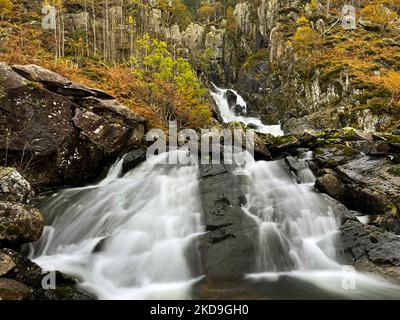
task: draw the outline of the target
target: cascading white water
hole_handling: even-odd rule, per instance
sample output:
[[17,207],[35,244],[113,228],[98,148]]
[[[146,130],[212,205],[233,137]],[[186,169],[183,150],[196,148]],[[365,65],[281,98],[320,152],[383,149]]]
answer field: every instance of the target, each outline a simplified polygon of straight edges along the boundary
[[[336,253],[336,237],[340,225],[337,204],[326,196],[316,192],[310,180],[311,170],[307,171],[303,160],[309,158],[310,154],[306,154],[301,157],[300,164],[301,169],[298,173],[303,174],[302,170],[307,172],[303,183],[298,184],[283,160],[268,162],[260,161],[256,162],[250,155],[246,155],[246,167],[237,170],[237,174],[248,175],[251,181],[248,199],[248,204],[244,211],[254,219],[259,226],[259,252],[257,258],[257,273],[248,276],[248,279],[256,280],[267,279],[271,281],[278,281],[281,277],[285,277],[285,282],[295,279],[301,282],[308,282],[328,293],[344,298],[400,298],[400,287],[391,284],[376,277],[355,272],[349,272],[347,268],[339,264]],[[348,290],[343,286],[343,281],[354,281],[355,287]],[[303,289],[300,284],[298,290]],[[287,297],[292,293],[286,293]]]
[[[46,270],[59,270],[79,279],[81,288],[101,299],[189,299],[201,274],[199,251],[196,245],[198,236],[204,233],[201,216],[202,207],[199,194],[198,167],[161,164],[170,152],[149,159],[137,168],[121,177],[122,159],[111,168],[107,177],[97,185],[61,191],[42,203],[41,208],[51,226],[47,227],[41,240],[31,247],[31,258]],[[301,184],[297,183],[284,161],[255,161],[246,151],[239,160],[235,173],[249,176],[248,205],[242,210],[259,225],[258,243],[257,272],[247,276],[246,281],[258,284],[249,290],[258,290],[262,287],[261,298],[380,298],[400,298],[400,288],[377,278],[359,273],[349,273],[339,264],[336,256],[335,239],[339,225],[336,203],[329,198],[316,192],[308,178]],[[350,277],[356,288],[345,289],[342,282]],[[309,158],[309,153],[301,161]]]
[[[213,85],[215,90],[210,92],[213,98],[219,109],[222,118],[226,123],[235,122],[241,122],[247,125],[251,124],[256,127],[254,130],[261,133],[271,134],[275,136],[282,136],[283,132],[280,125],[264,125],[260,119],[252,117],[240,116],[235,115],[234,110],[230,109],[227,99],[226,92],[227,94],[228,89],[221,89]],[[237,97],[237,104],[241,106],[247,111],[247,105],[243,98],[235,91],[231,90]]]
[[76,277],[81,280],[81,287],[101,299],[181,299],[190,298],[189,290],[193,281],[192,269],[186,256],[186,252],[193,243],[197,235],[203,232],[198,191],[198,168],[194,166],[173,166],[159,165],[168,154],[164,154],[149,159],[138,168],[120,178],[122,160],[113,167],[106,178],[98,184],[89,187],[65,190],[55,195],[43,204],[41,208],[51,222],[40,242],[32,248],[31,255],[37,263],[47,270],[59,270]]

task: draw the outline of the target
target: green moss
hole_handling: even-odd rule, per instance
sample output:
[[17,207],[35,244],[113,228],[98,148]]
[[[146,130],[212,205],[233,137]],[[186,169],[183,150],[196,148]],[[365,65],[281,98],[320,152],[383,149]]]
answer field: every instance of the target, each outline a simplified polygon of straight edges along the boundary
[[400,135],[384,134],[383,133],[384,138],[386,138],[389,142],[394,143],[400,143]]
[[293,135],[286,135],[288,136],[273,137],[271,140],[272,144],[275,146],[283,145],[288,143],[295,142],[297,141],[297,137]]
[[390,167],[388,170],[389,173],[393,175],[398,176],[400,177],[400,165],[397,165]]
[[394,216],[398,216],[398,211],[397,207],[393,204],[389,204],[391,205],[388,205],[388,211]]
[[256,52],[256,53],[248,57],[246,61],[243,65],[244,70],[245,69],[248,69],[255,65],[257,62],[264,61],[268,61],[269,53],[270,52],[266,49],[263,49]]

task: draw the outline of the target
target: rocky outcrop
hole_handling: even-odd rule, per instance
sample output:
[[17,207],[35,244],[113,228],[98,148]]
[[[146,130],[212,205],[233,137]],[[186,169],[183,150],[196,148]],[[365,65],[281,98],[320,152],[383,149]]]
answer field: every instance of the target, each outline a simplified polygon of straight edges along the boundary
[[205,30],[204,26],[202,26],[198,24],[193,23],[189,25],[185,31],[182,36],[182,42],[185,47],[193,50],[197,50],[203,48],[204,44],[203,39]]
[[222,164],[219,165],[201,165],[200,195],[203,206],[204,218],[207,233],[203,239],[200,249],[201,253],[204,272],[208,278],[231,279],[240,279],[244,274],[254,272],[255,270],[255,260],[258,232],[258,227],[255,222],[244,213],[241,207],[246,203],[246,185],[245,177],[234,175],[229,167]]
[[364,225],[356,219],[352,218],[344,221],[340,229],[339,251],[345,263],[353,265],[358,269],[362,271],[373,272],[389,279],[400,279],[400,239],[394,234],[383,230],[373,225]]
[[0,85],[3,89],[0,104],[0,154],[7,164],[16,165],[24,172],[24,176],[36,189],[64,185],[82,185],[97,177],[105,165],[116,158],[122,149],[126,151],[141,144],[145,132],[146,124],[144,119],[116,101],[108,94],[100,90],[90,88],[73,82],[52,71],[33,65],[19,66],[9,66],[3,63],[0,67],[1,76]]

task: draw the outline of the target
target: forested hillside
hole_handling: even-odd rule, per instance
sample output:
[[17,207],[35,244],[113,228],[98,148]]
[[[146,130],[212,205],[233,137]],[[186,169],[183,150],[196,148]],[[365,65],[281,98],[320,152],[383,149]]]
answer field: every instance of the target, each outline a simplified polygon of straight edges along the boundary
[[102,88],[116,95],[120,100],[147,117],[156,126],[165,125],[168,119],[179,118],[180,125],[197,128],[211,124],[210,103],[205,90],[211,80],[217,84],[234,86],[245,96],[253,113],[260,115],[265,122],[272,124],[281,121],[287,133],[296,128],[355,127],[363,129],[385,131],[398,127],[399,105],[399,54],[398,3],[394,1],[354,1],[357,29],[347,30],[342,27],[342,9],[346,1],[335,0],[327,1],[225,1],[144,1],[118,0],[96,1],[72,0],[47,2],[57,8],[56,30],[44,30],[41,25],[43,1],[14,1],[4,0],[1,26],[2,42],[0,59],[12,63],[34,63],[48,67],[81,82]]

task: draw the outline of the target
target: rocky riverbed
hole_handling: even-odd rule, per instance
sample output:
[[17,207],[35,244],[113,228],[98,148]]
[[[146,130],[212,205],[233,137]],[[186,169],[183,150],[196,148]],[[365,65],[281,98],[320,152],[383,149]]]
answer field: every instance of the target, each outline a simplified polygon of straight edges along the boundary
[[[12,66],[2,63],[0,67],[2,93],[0,103],[0,242],[0,299],[92,299],[88,295],[76,289],[76,280],[60,273],[56,274],[57,290],[43,290],[42,281],[47,275],[38,265],[24,257],[20,247],[41,238],[45,222],[41,212],[35,208],[33,199],[42,192],[68,186],[84,186],[99,177],[104,169],[121,155],[127,154],[123,167],[126,172],[145,160],[146,145],[142,142],[147,128],[145,120],[117,102],[105,92],[75,83],[50,71],[33,65],[23,66]],[[344,205],[340,218],[341,225],[337,248],[344,263],[353,265],[360,270],[374,273],[395,281],[400,281],[400,132],[380,133],[363,132],[350,128],[322,131],[304,131],[298,134],[280,137],[258,134],[256,138],[256,154],[259,159],[269,160],[284,159],[295,178],[305,161],[317,178],[314,186],[321,192]],[[254,222],[240,211],[246,200],[246,180],[236,176],[224,165],[206,165],[200,167],[200,194],[207,233],[200,243],[202,266],[210,281],[215,278],[240,279],[243,275],[254,271],[253,260],[255,253],[253,242],[256,232]],[[299,157],[308,151],[312,156],[304,160]]]

